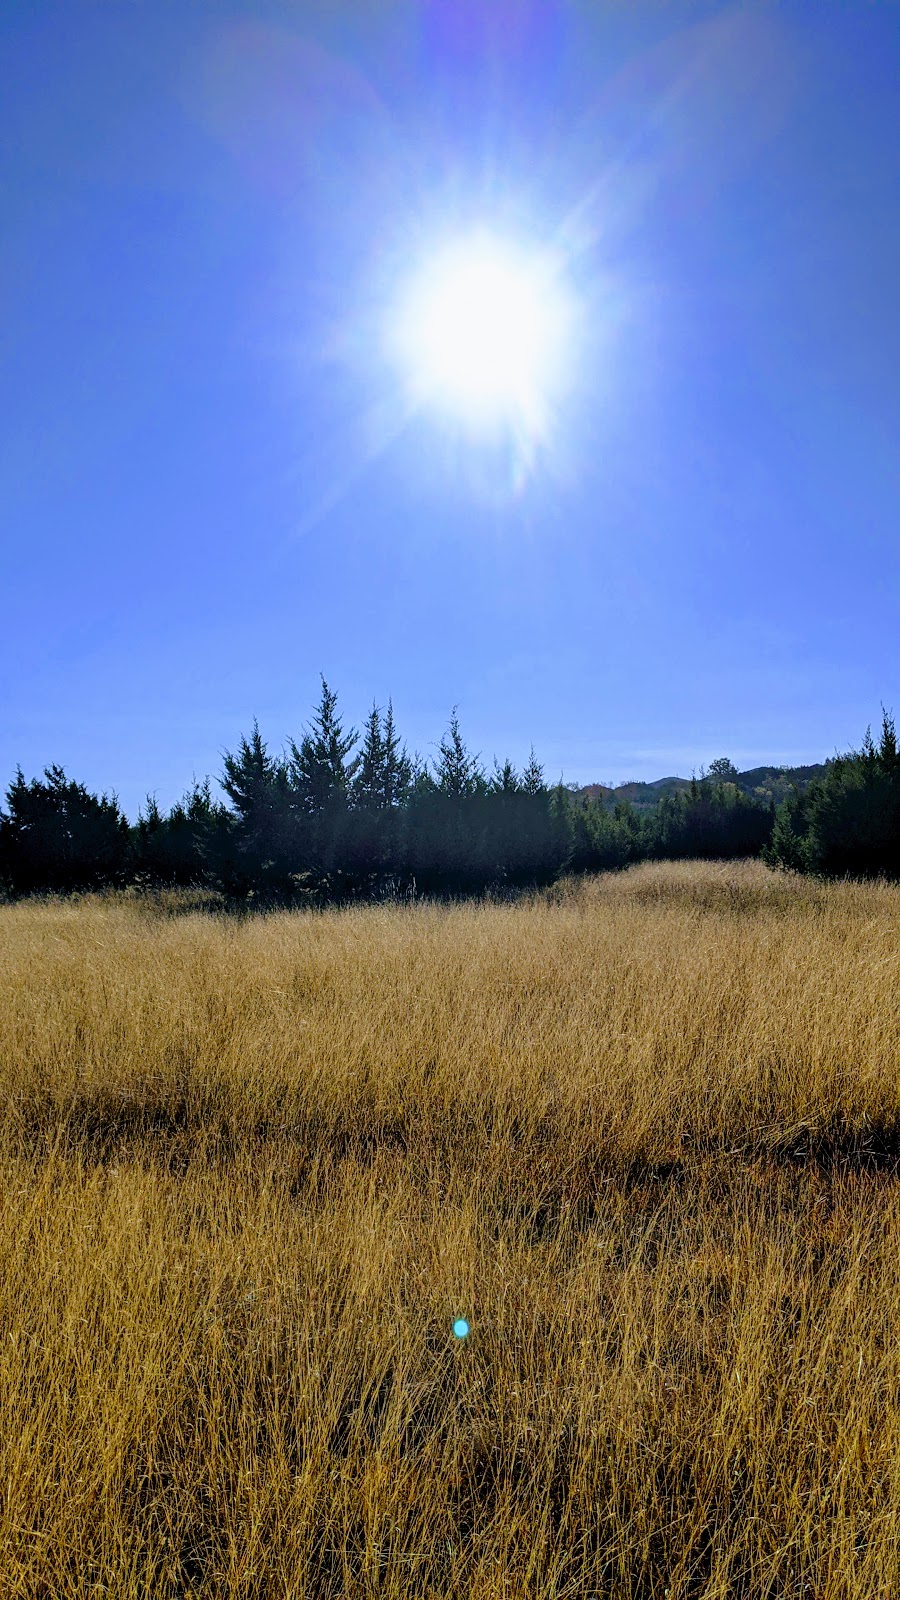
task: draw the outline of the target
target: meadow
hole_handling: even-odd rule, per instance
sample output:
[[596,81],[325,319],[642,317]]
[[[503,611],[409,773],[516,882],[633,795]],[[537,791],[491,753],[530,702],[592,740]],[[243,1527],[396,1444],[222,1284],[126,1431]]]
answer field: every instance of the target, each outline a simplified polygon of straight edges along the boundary
[[888,1600],[900,1582],[900,886],[800,879],[752,863],[659,863],[562,885],[513,903],[413,904],[232,917],[196,896],[130,894],[23,902],[0,907],[0,1593],[9,1600],[155,1597],[463,1597],[467,1600],[777,1600]]

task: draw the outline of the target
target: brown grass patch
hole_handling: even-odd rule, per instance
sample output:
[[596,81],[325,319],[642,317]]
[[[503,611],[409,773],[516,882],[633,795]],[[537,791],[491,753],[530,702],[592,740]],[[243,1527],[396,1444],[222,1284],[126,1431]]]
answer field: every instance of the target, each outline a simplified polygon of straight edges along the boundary
[[[0,1417],[0,1592],[5,1596],[230,1596],[703,1597],[879,1598],[900,1594],[900,948],[897,887],[801,883],[750,864],[645,866],[508,905],[384,907],[234,920],[127,897],[0,907]],[[470,1318],[469,1340],[452,1338],[454,1316]]]

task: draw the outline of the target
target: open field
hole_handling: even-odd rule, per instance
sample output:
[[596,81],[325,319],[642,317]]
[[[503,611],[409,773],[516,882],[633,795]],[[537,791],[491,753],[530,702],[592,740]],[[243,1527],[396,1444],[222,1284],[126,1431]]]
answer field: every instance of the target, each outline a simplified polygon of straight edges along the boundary
[[[0,907],[0,1594],[5,1597],[541,1597],[889,1599],[900,1587],[900,887],[797,881],[749,863],[649,865],[507,905],[385,907],[229,920],[130,897]],[[457,1316],[472,1324],[466,1341],[451,1335]]]

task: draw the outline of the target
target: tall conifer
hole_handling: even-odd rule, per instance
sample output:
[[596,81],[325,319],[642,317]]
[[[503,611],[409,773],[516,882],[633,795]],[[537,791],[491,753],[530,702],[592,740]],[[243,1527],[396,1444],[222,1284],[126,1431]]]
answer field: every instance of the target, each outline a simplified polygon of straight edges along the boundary
[[456,798],[483,793],[486,787],[486,778],[477,756],[470,755],[462,738],[456,708],[454,708],[447,733],[439,744],[439,755],[435,772],[438,788],[445,795]]
[[299,745],[294,740],[290,741],[289,776],[296,806],[308,814],[315,815],[346,802],[359,761],[348,759],[359,735],[356,729],[345,731],[336,710],[337,696],[329,687],[323,675],[321,697],[310,727],[305,733]]
[[525,793],[532,795],[537,795],[543,793],[545,788],[543,766],[537,761],[533,745],[532,744],[528,763],[525,768],[522,777],[522,787]]

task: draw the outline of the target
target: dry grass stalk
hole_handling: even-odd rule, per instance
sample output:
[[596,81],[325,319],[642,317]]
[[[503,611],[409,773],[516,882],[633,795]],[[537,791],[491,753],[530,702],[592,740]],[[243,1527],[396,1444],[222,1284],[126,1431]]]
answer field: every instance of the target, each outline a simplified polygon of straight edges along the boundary
[[[752,864],[646,866],[509,905],[379,908],[234,920],[123,897],[0,908],[0,1166],[0,1592],[8,1597],[418,1596],[877,1599],[900,1593],[900,1211],[894,1156],[900,1128],[900,889],[796,882]],[[454,1316],[471,1319],[467,1341],[452,1339]]]

